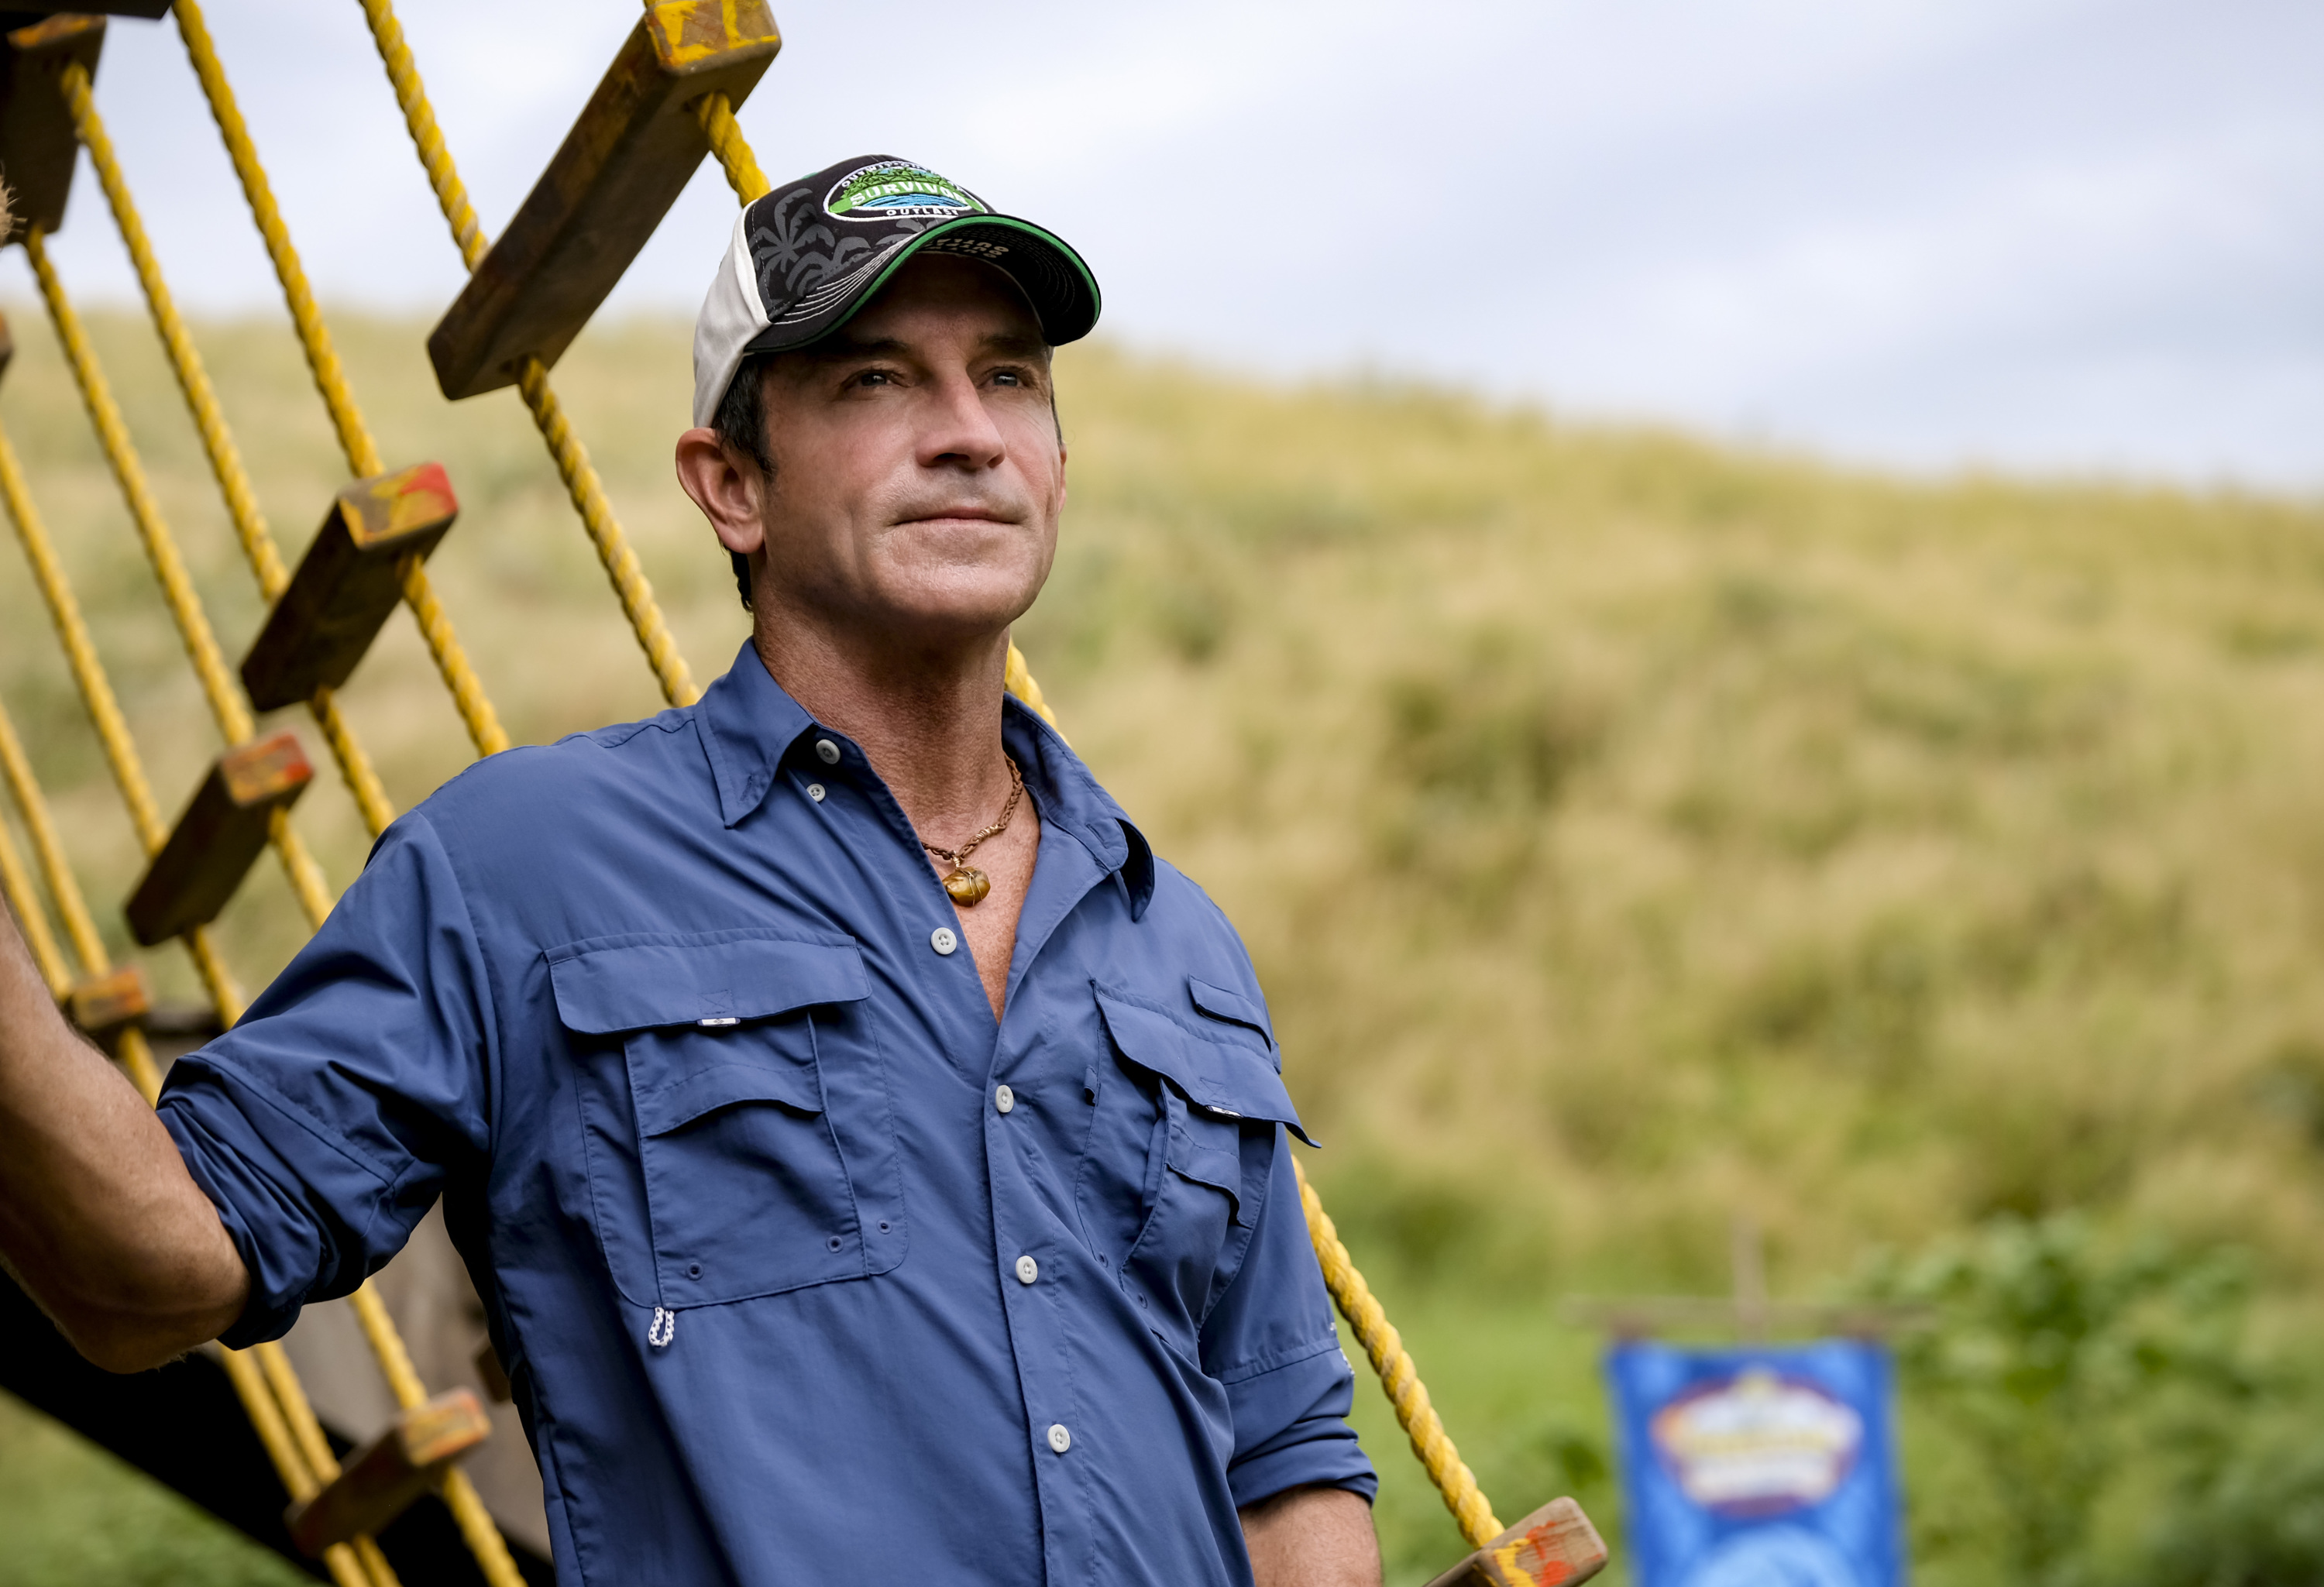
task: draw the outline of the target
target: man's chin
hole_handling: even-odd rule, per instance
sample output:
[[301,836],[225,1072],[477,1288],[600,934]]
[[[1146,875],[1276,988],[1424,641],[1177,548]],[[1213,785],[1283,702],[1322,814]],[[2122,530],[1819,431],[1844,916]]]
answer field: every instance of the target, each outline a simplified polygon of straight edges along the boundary
[[953,577],[915,582],[908,587],[881,591],[872,610],[861,614],[868,626],[881,628],[904,642],[945,648],[972,646],[1003,633],[1029,608],[1039,591],[1039,583],[1013,576],[1006,577]]

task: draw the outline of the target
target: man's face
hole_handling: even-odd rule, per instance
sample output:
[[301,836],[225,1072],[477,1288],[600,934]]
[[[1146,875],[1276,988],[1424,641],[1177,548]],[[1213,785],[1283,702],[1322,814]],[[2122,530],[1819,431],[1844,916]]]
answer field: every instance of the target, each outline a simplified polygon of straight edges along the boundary
[[761,512],[765,557],[753,567],[754,605],[808,614],[908,644],[963,642],[1001,632],[1032,604],[1050,569],[1065,491],[1065,452],[1055,424],[1049,364],[1038,323],[1010,281],[991,267],[962,258],[915,257],[841,330],[820,345],[771,361],[764,390],[774,470]]

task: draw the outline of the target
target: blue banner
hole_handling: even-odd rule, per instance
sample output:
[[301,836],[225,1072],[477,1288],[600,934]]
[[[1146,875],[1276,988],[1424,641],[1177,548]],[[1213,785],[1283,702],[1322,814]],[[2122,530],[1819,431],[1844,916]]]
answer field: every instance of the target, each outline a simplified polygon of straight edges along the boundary
[[1906,1579],[1900,1493],[1893,1436],[1893,1379],[1887,1352],[1876,1343],[1829,1341],[1795,1347],[1698,1351],[1639,1341],[1616,1344],[1606,1358],[1624,1484],[1626,1551],[1637,1587],[1904,1587]]

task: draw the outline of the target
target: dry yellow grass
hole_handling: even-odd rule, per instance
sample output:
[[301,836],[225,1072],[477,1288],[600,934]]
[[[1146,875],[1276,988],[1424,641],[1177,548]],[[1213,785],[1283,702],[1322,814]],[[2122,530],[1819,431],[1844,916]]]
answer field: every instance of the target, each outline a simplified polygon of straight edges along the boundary
[[[1647,433],[1570,427],[1442,392],[1379,384],[1271,388],[1096,346],[1060,359],[1074,489],[1056,577],[1019,636],[1076,745],[1151,835],[1242,927],[1275,1007],[1293,1093],[1324,1140],[1318,1178],[1390,1296],[1533,1307],[1560,1291],[1718,1284],[1732,1213],[1766,1227],[1779,1290],[1826,1284],[1881,1241],[1910,1245],[1998,1211],[2087,1207],[2113,1221],[2255,1250],[2278,1319],[2304,1318],[2324,1277],[2324,504],[1989,478],[1912,484]],[[441,458],[466,503],[436,577],[512,732],[530,741],[656,709],[649,676],[515,399],[443,405],[424,371],[420,325],[344,318],[340,334],[391,462]],[[215,742],[48,337],[25,311],[0,406],[90,604],[167,806],[181,802]],[[746,631],[723,558],[669,479],[668,447],[687,404],[685,327],[648,319],[593,329],[557,374],[700,679],[719,672]],[[138,866],[27,579],[0,570],[0,692],[28,733],[96,899],[119,900]],[[295,556],[337,480],[339,464],[287,335],[261,322],[198,329],[277,531]],[[181,411],[142,322],[111,316],[97,328],[231,654],[260,614]],[[399,618],[346,696],[399,803],[409,806],[466,761],[466,743],[408,622]],[[299,939],[280,878],[262,873],[226,920],[238,965],[254,986]],[[337,886],[354,875],[364,848],[351,805],[323,778],[299,814]]]

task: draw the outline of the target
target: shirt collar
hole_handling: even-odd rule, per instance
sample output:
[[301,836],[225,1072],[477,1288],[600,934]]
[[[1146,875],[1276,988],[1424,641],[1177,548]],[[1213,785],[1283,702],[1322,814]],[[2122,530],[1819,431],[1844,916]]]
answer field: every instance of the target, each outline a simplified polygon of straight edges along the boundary
[[716,787],[724,825],[731,828],[748,817],[764,798],[792,745],[816,724],[771,678],[751,641],[745,639],[731,668],[706,691],[696,709],[704,728],[703,740]]
[[[1135,918],[1142,916],[1155,890],[1156,867],[1151,846],[1054,728],[1013,697],[1003,697],[1003,737],[1047,822],[1059,826],[1084,844],[1103,872],[1119,876]],[[819,725],[770,675],[752,641],[745,640],[729,670],[707,688],[696,708],[724,826],[731,828],[750,816],[766,798],[784,761],[799,740]]]

